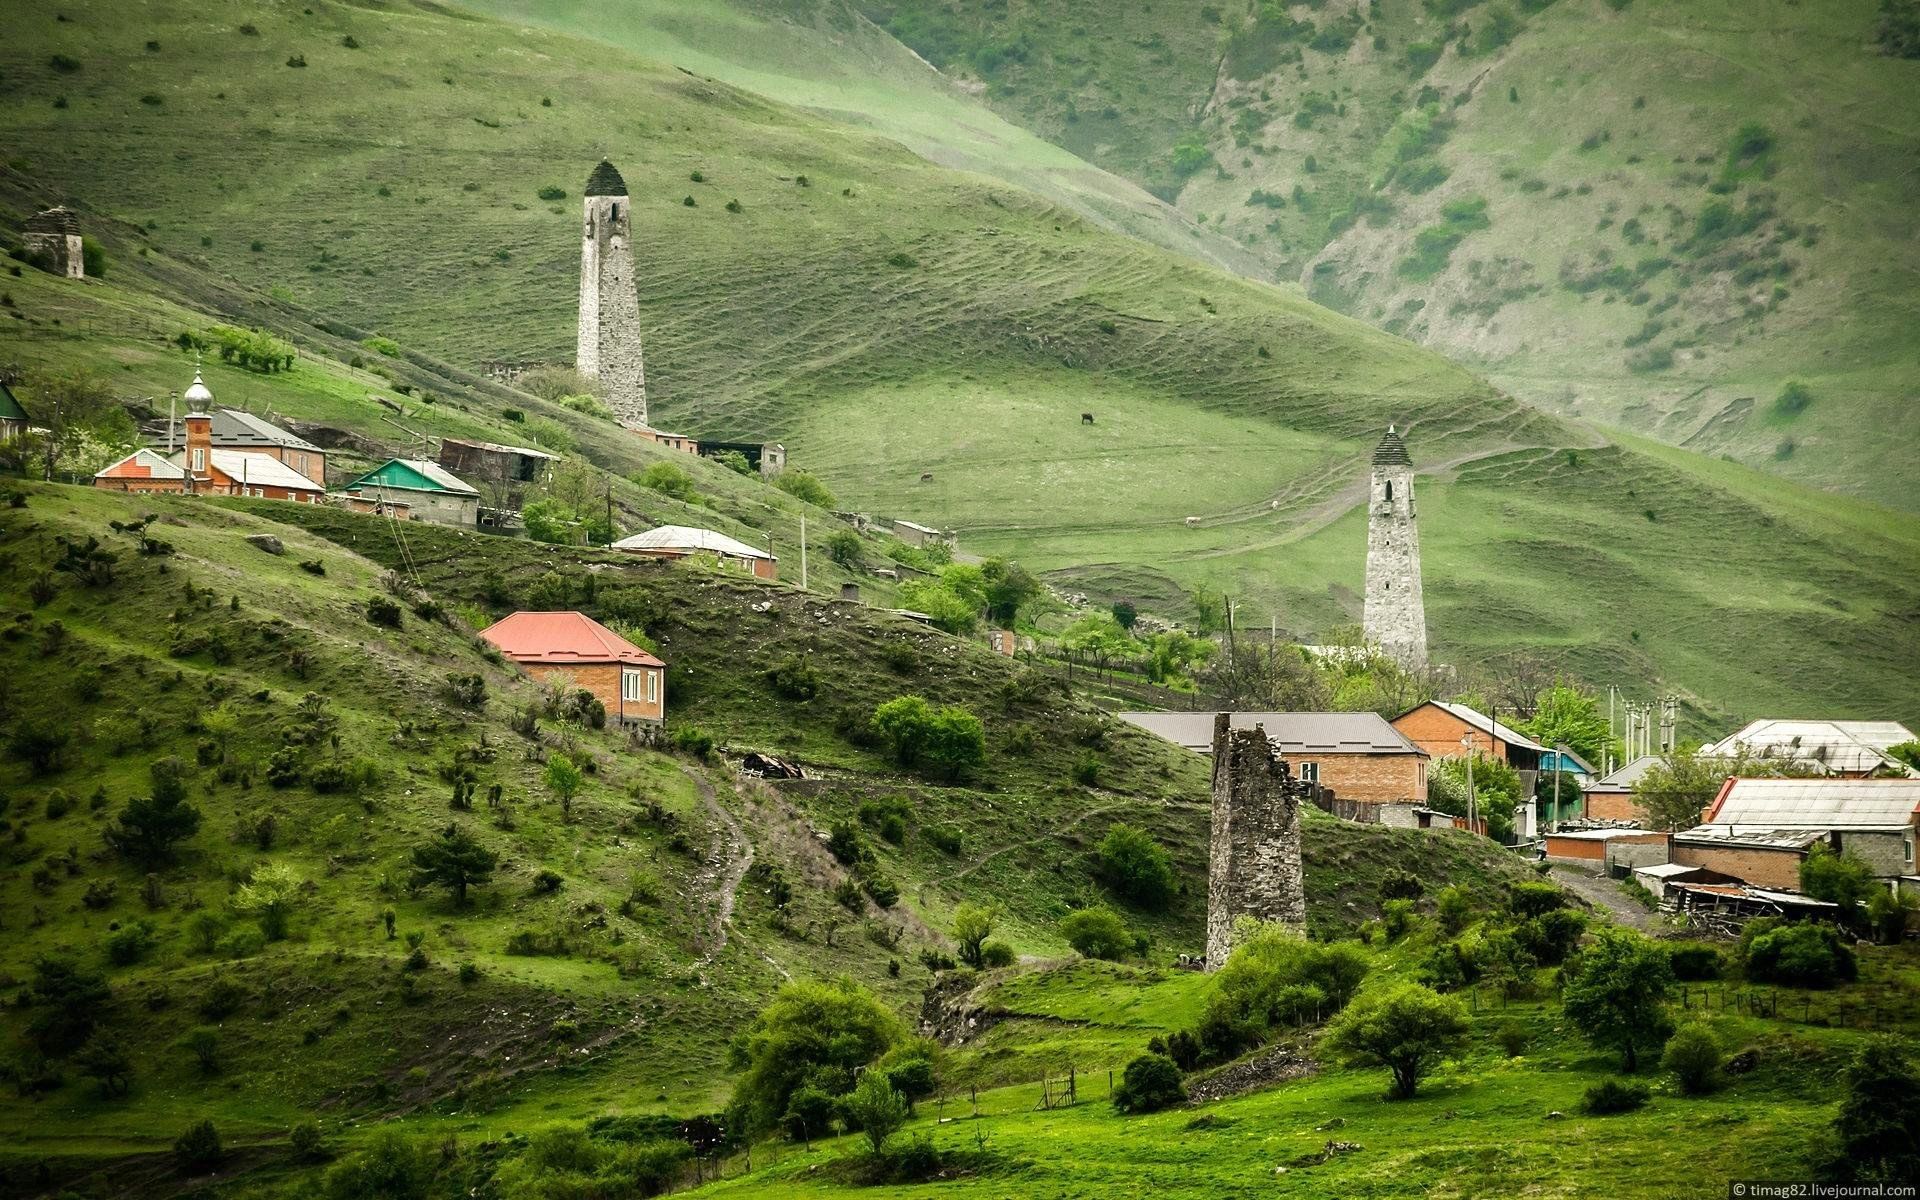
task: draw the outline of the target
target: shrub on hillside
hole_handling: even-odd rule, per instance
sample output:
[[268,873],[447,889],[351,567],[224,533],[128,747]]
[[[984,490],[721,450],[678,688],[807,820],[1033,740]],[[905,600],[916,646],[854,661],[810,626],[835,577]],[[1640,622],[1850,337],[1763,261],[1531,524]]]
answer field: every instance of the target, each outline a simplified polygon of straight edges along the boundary
[[1615,1080],[1607,1080],[1588,1089],[1583,1097],[1582,1110],[1593,1115],[1611,1115],[1637,1110],[1648,1102],[1650,1095],[1649,1089],[1644,1086]]
[[1146,1054],[1135,1058],[1126,1066],[1121,1084],[1114,1090],[1112,1099],[1115,1108],[1121,1113],[1132,1114],[1158,1111],[1183,1102],[1187,1098],[1179,1067],[1164,1055]]
[[1017,959],[1017,955],[1009,943],[995,940],[986,942],[982,945],[980,954],[982,967],[988,969],[1012,966]]
[[1078,953],[1089,958],[1118,961],[1127,957],[1134,949],[1134,937],[1118,914],[1105,907],[1094,907],[1072,913],[1061,922],[1060,933]]
[[1393,1075],[1389,1098],[1406,1099],[1415,1095],[1420,1079],[1442,1060],[1465,1048],[1471,1025],[1465,1008],[1458,1000],[1409,983],[1378,994],[1348,1007],[1331,1025],[1320,1047],[1351,1065],[1385,1065]]
[[716,746],[716,742],[712,735],[697,726],[683,725],[675,728],[669,739],[674,748],[699,760],[706,761],[712,759]]
[[1713,945],[1697,942],[1671,943],[1668,948],[1671,967],[1675,979],[1689,982],[1715,980],[1722,977],[1724,958],[1720,950]]
[[151,869],[172,860],[175,845],[196,833],[201,822],[201,815],[198,809],[186,803],[189,768],[177,758],[156,759],[149,767],[150,795],[129,800],[114,823],[102,833],[109,848],[135,864]]
[[1920,1176],[1920,1071],[1916,1071],[1907,1045],[1895,1035],[1882,1035],[1867,1042],[1859,1050],[1843,1075],[1846,1092],[1833,1126],[1839,1156],[1827,1172],[1835,1178],[1848,1181],[1909,1183]]
[[31,1003],[25,1026],[26,1038],[37,1051],[52,1058],[71,1054],[89,1039],[113,996],[104,976],[68,958],[45,954],[34,962],[34,975],[22,997]]
[[657,462],[631,477],[632,481],[639,486],[653,490],[663,495],[689,503],[698,503],[699,497],[692,476],[677,464],[668,462]]
[[774,481],[775,487],[805,502],[830,511],[835,508],[837,503],[835,496],[817,478],[807,471],[795,469],[782,472]]
[[1620,1050],[1626,1071],[1636,1070],[1640,1050],[1659,1046],[1673,1029],[1664,1003],[1673,978],[1666,949],[1627,930],[1605,930],[1593,945],[1585,950],[1562,983],[1562,1005],[1568,1019],[1593,1045]]
[[904,795],[862,802],[857,814],[860,824],[876,831],[884,840],[897,846],[905,843],[912,806]]
[[203,1120],[187,1129],[174,1144],[173,1151],[176,1164],[183,1174],[192,1174],[207,1170],[218,1165],[223,1156],[223,1149],[219,1135],[211,1120]]
[[381,596],[369,597],[366,606],[366,619],[376,625],[397,629],[401,627],[402,619],[402,611],[399,605],[393,601]]
[[1164,908],[1175,894],[1176,884],[1171,855],[1146,831],[1123,822],[1116,822],[1104,837],[1096,852],[1097,873],[1106,884],[1123,897],[1144,908],[1155,910]]
[[1466,889],[1456,886],[1450,886],[1441,890],[1435,897],[1435,915],[1442,929],[1449,934],[1456,934],[1471,921],[1473,910],[1473,901]]
[[924,834],[925,840],[946,855],[958,856],[964,848],[964,834],[954,826],[942,824],[925,827]]
[[789,699],[803,701],[813,699],[819,690],[819,675],[809,659],[799,653],[786,656],[767,669],[765,676],[778,694]]
[[1578,944],[1586,925],[1586,916],[1566,909],[1556,909],[1522,921],[1513,928],[1512,934],[1518,945],[1538,963],[1545,966],[1556,966],[1564,962]]
[[902,696],[877,706],[870,721],[873,732],[890,748],[897,762],[904,766],[923,766],[950,781],[957,780],[985,761],[985,736],[983,723],[963,708],[950,705],[936,709],[920,696]]
[[[730,1045],[730,1063],[740,1072],[728,1109],[728,1126],[750,1136],[784,1124],[798,1101],[807,1102],[809,1092],[825,1098],[828,1118],[836,1098],[853,1091],[855,1072],[872,1064],[907,1037],[905,1029],[893,1011],[850,979],[831,982],[798,981],[784,985],[757,1017]],[[807,1129],[807,1135],[825,1132],[824,1120]]]
[[1680,1028],[1668,1042],[1662,1061],[1664,1068],[1672,1073],[1682,1092],[1689,1095],[1700,1095],[1712,1090],[1719,1078],[1720,1047],[1711,1030],[1703,1024],[1691,1023]]
[[1836,928],[1812,923],[1776,925],[1755,932],[1753,928],[1764,920],[1750,922],[1741,940],[1741,954],[1748,979],[1804,987],[1825,988],[1857,978],[1857,959]]
[[826,540],[827,553],[830,560],[844,567],[851,569],[858,567],[862,560],[862,545],[859,536],[851,530],[843,529],[834,531]]

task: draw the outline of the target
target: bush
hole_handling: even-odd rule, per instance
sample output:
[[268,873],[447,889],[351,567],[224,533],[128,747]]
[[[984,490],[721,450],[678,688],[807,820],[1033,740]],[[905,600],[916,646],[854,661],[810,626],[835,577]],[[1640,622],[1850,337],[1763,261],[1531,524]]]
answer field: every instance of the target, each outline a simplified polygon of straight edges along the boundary
[[1061,922],[1060,933],[1076,951],[1085,957],[1117,961],[1126,958],[1133,949],[1134,940],[1124,921],[1109,908],[1095,907],[1072,913]]
[[1180,1070],[1172,1060],[1164,1055],[1146,1054],[1135,1058],[1126,1067],[1121,1085],[1114,1090],[1112,1099],[1115,1108],[1122,1113],[1134,1114],[1158,1111],[1183,1102],[1186,1094]]
[[115,965],[122,966],[132,965],[145,957],[155,944],[152,928],[147,922],[135,920],[109,934],[103,943],[108,960]]
[[804,470],[789,470],[782,473],[774,479],[774,487],[805,502],[830,511],[836,507],[837,499],[815,476]]
[[1501,1025],[1496,1036],[1503,1051],[1509,1058],[1518,1057],[1524,1053],[1531,1039],[1530,1033],[1527,1027],[1519,1021],[1510,1020]]
[[1541,965],[1556,966],[1564,962],[1577,945],[1586,925],[1586,917],[1582,914],[1564,909],[1556,909],[1520,922],[1512,931],[1517,944]]
[[830,560],[844,567],[851,569],[858,567],[862,560],[863,554],[862,544],[858,535],[851,530],[844,529],[834,531],[826,540],[827,553]]
[[1671,967],[1675,979],[1689,982],[1721,979],[1724,959],[1718,947],[1704,943],[1672,943],[1668,948]]
[[793,654],[782,659],[765,672],[766,677],[778,694],[792,700],[806,701],[814,698],[819,688],[819,675],[809,659],[799,654]]
[[1386,900],[1382,906],[1382,922],[1388,942],[1397,941],[1409,932],[1415,919],[1414,901],[1406,899]]
[[907,1100],[895,1087],[887,1075],[877,1070],[869,1070],[862,1074],[855,1088],[840,1104],[849,1126],[862,1132],[868,1140],[872,1154],[876,1157],[884,1153],[886,1142],[907,1120],[909,1113]]
[[1548,883],[1528,883],[1515,884],[1511,889],[1507,906],[1514,915],[1523,918],[1534,917],[1566,907],[1568,902],[1565,894],[1558,886]]
[[1449,934],[1456,934],[1470,922],[1473,911],[1473,901],[1466,889],[1456,886],[1450,886],[1441,890],[1435,897],[1435,914],[1443,930]]
[[402,619],[400,605],[384,597],[375,596],[368,599],[366,607],[366,619],[376,625],[397,629],[401,627]]
[[1097,869],[1101,878],[1119,894],[1141,907],[1153,910],[1163,909],[1175,893],[1176,885],[1171,856],[1148,832],[1125,823],[1114,823],[1097,849]]
[[671,744],[677,749],[701,761],[707,761],[712,758],[716,745],[713,736],[697,726],[690,725],[677,727],[670,737]]
[[549,202],[563,200],[568,196],[565,189],[555,185],[546,185],[538,188],[537,195],[540,200]]
[[869,723],[874,734],[890,747],[897,762],[904,766],[924,765],[949,781],[957,780],[985,761],[985,736],[983,724],[964,708],[950,705],[935,709],[919,696],[903,696],[877,706]]
[[642,487],[656,491],[663,495],[689,503],[697,503],[699,498],[692,476],[677,464],[666,462],[657,462],[632,477],[632,481]]
[[941,824],[926,827],[923,834],[927,842],[943,853],[952,856],[958,856],[964,848],[964,835],[957,827]]
[[849,867],[858,865],[870,856],[870,852],[858,827],[850,821],[835,821],[830,828],[827,847],[836,860]]
[[980,954],[982,967],[988,969],[1012,966],[1018,958],[1010,944],[1002,941],[988,941],[982,944]]
[[1471,1024],[1464,1006],[1455,998],[1443,996],[1416,985],[1402,985],[1349,1007],[1333,1022],[1320,1046],[1352,1065],[1385,1065],[1391,1070],[1393,1082],[1388,1096],[1399,1100],[1415,1095],[1420,1079],[1443,1058],[1459,1052],[1465,1045]]
[[1593,1115],[1609,1115],[1637,1110],[1646,1104],[1650,1096],[1649,1088],[1640,1085],[1613,1080],[1608,1080],[1588,1089],[1584,1095],[1582,1103],[1582,1110]]
[[1833,1126],[1840,1155],[1832,1173],[1843,1180],[1909,1183],[1920,1176],[1920,1077],[1901,1038],[1885,1034],[1863,1044],[1844,1073],[1845,1094]]
[[176,1164],[183,1173],[191,1174],[217,1166],[223,1156],[223,1150],[218,1133],[211,1120],[203,1120],[187,1129],[176,1141],[173,1148]]
[[1753,933],[1760,921],[1750,922],[1742,938],[1742,952],[1747,976],[1752,980],[1813,988],[1824,988],[1856,979],[1858,970],[1855,955],[1837,930],[1830,926],[1810,923],[1780,925]]
[[289,1131],[288,1138],[290,1148],[297,1159],[309,1162],[323,1160],[327,1155],[321,1132],[317,1124],[310,1122],[303,1122],[292,1127]]
[[892,908],[900,899],[900,888],[890,877],[874,872],[869,872],[863,875],[862,884],[867,894],[877,906],[883,909]]
[[855,1071],[873,1064],[907,1036],[904,1026],[890,1008],[851,980],[844,978],[834,982],[798,981],[785,984],[751,1024],[735,1038],[730,1048],[730,1063],[739,1073],[728,1109],[728,1128],[751,1135],[783,1125],[804,1137],[825,1133],[837,1097],[853,1090]]
[[424,1200],[435,1172],[434,1157],[426,1146],[393,1129],[386,1129],[375,1133],[364,1149],[333,1167],[326,1175],[326,1195],[332,1200]]
[[1699,1095],[1711,1091],[1718,1079],[1720,1064],[1720,1047],[1710,1029],[1702,1024],[1695,1023],[1681,1027],[1668,1042],[1662,1061],[1665,1068],[1673,1074],[1683,1093],[1690,1095]]

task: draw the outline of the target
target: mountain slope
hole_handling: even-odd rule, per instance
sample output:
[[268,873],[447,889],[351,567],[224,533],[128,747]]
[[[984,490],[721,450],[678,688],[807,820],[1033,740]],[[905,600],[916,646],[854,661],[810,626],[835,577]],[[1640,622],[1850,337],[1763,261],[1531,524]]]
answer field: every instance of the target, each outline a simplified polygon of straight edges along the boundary
[[[1916,261],[1907,216],[1920,198],[1913,163],[1920,61],[1889,56],[1873,40],[1879,6],[1868,0],[1815,5],[1684,0],[1312,4],[1167,6],[1047,4],[981,8],[935,0],[874,0],[865,11],[956,75],[983,79],[989,104],[1097,163],[1173,195],[1184,212],[1240,240],[1280,278],[1297,279],[1314,297],[1484,369],[1495,382],[1534,404],[1741,461],[1802,481],[1913,509],[1913,463],[1891,440],[1857,438],[1855,430],[1897,420],[1920,385],[1914,342]],[[1120,130],[1092,132],[1084,115],[1112,111]]]

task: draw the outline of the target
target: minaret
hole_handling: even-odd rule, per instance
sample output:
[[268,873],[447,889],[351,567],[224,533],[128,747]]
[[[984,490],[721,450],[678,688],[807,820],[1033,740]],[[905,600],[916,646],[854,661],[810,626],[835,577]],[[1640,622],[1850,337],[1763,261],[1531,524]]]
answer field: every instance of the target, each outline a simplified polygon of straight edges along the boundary
[[648,428],[643,357],[630,231],[631,204],[623,178],[610,162],[603,159],[590,175],[585,191],[576,369],[581,373],[604,383],[607,402],[622,425],[630,429]]
[[1392,425],[1372,454],[1363,626],[1366,640],[1409,668],[1418,669],[1427,665],[1427,641],[1411,458],[1404,442]]

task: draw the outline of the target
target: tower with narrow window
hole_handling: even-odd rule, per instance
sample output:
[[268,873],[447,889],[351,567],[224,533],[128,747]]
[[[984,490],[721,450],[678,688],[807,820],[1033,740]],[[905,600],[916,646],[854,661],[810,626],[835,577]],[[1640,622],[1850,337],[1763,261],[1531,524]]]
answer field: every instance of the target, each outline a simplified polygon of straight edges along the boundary
[[1423,668],[1428,660],[1412,462],[1403,440],[1392,425],[1372,454],[1368,514],[1368,537],[1363,624],[1366,639],[1409,668]]
[[605,384],[607,402],[621,424],[630,429],[648,428],[647,400],[631,235],[631,203],[624,180],[610,162],[603,159],[590,175],[585,189],[576,370]]

